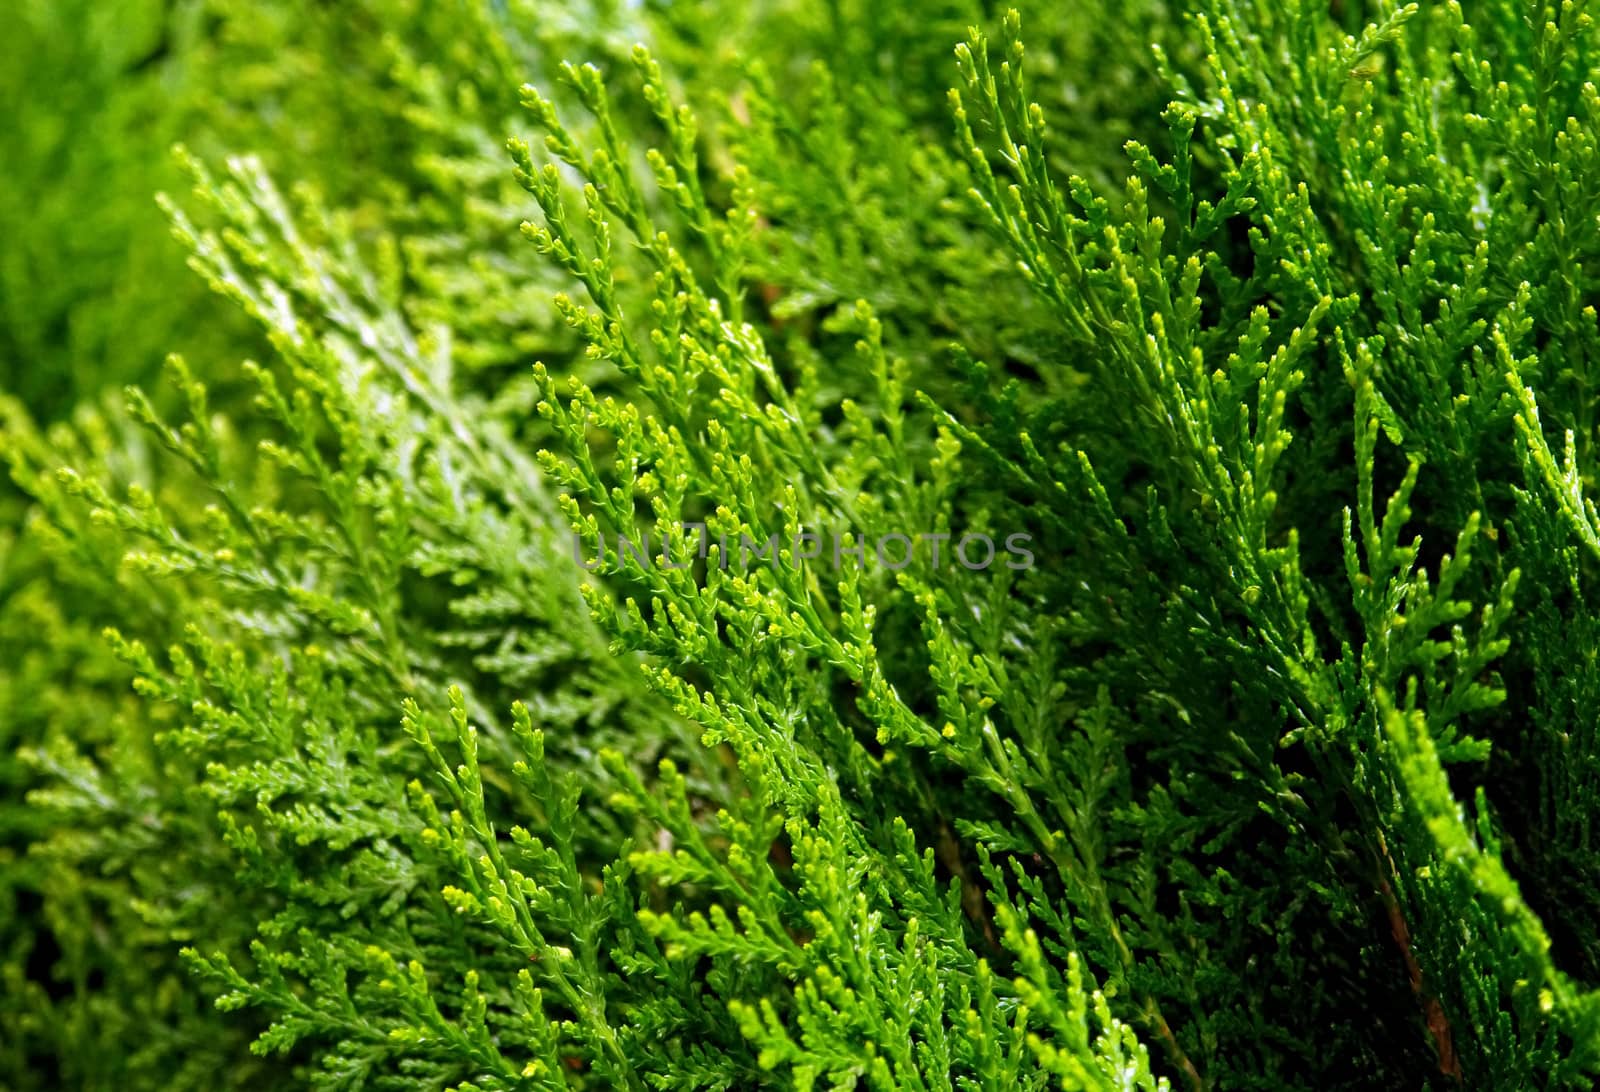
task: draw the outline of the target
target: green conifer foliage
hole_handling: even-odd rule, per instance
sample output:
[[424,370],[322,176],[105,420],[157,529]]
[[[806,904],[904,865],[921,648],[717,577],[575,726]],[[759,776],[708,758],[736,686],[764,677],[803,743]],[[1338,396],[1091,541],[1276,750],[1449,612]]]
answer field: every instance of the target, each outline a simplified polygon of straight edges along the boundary
[[[9,16],[38,45],[4,71],[18,178],[51,201],[0,197],[0,226],[19,240],[0,267],[0,449],[10,473],[0,571],[0,1088],[428,1089],[1587,1089],[1600,1079],[1600,800],[1595,381],[1600,34],[1580,0],[1418,4],[1232,0],[1104,5],[929,3],[179,0],[73,22],[64,6],[23,3]],[[107,396],[166,349],[165,376]],[[83,68],[69,95],[41,87]],[[176,248],[148,241],[163,214]]]

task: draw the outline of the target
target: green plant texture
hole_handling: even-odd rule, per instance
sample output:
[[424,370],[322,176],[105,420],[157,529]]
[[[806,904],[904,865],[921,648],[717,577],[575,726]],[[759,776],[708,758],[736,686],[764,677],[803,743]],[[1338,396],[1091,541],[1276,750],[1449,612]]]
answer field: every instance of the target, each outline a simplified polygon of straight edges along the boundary
[[972,0],[13,0],[0,15],[0,274],[0,1089],[635,1090],[1587,1090],[1600,1084],[1600,730],[1600,33],[1584,0],[1169,0],[1005,6]]

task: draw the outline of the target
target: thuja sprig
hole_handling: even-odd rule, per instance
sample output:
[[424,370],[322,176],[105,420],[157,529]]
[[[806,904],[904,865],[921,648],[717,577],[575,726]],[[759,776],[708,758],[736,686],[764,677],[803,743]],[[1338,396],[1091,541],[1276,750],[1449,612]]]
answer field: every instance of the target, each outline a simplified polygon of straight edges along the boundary
[[[596,1074],[623,1088],[645,1087],[606,1011],[607,978],[603,970],[601,946],[607,903],[589,893],[574,854],[575,821],[581,785],[569,779],[558,791],[545,764],[543,734],[533,726],[526,706],[513,707],[513,730],[522,754],[511,771],[545,810],[546,831],[543,837],[519,825],[507,833],[523,868],[512,866],[487,812],[475,727],[470,724],[462,693],[453,689],[445,722],[433,722],[414,701],[406,707],[405,728],[429,758],[453,808],[447,819],[430,810],[425,793],[416,795],[430,821],[423,838],[446,843],[465,884],[444,889],[444,897],[458,912],[481,918],[528,960],[569,1013],[576,1043],[594,1045],[589,1062]],[[435,733],[443,728],[463,759],[453,767],[435,743]],[[519,976],[519,989],[531,1013],[543,1011],[526,977]]]

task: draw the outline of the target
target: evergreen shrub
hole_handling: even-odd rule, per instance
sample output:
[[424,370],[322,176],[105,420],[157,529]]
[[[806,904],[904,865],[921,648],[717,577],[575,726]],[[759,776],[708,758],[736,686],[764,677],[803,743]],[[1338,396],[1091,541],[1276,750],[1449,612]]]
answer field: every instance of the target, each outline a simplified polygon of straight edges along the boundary
[[977,0],[252,0],[18,0],[0,18],[6,175],[0,194],[0,452],[10,472],[0,547],[0,1087],[111,1089],[1588,1089],[1600,1078],[1600,430],[1600,36],[1583,0],[1153,0],[999,8]]

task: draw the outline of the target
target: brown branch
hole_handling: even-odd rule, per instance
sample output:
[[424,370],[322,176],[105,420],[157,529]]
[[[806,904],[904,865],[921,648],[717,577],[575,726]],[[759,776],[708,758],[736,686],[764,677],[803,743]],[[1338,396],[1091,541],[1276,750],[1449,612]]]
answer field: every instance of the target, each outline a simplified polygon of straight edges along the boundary
[[[1425,991],[1423,971],[1414,953],[1408,924],[1387,876],[1379,876],[1379,886],[1391,934],[1403,957],[1412,990],[1422,1007],[1427,1027],[1434,1040],[1440,1072],[1461,1084],[1463,1073],[1453,1043],[1452,1026],[1440,1000]],[[1394,875],[1394,864],[1380,833],[1379,848],[1384,865]]]

